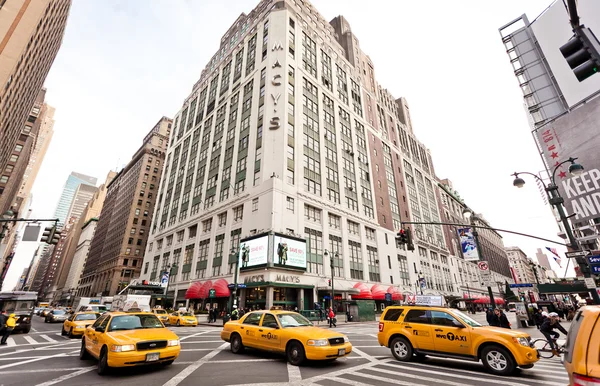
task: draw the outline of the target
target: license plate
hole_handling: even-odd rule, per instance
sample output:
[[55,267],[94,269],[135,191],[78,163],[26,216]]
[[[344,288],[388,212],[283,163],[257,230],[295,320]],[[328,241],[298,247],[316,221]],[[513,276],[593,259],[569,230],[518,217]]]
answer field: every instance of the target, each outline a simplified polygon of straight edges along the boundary
[[345,355],[346,351],[345,353],[345,349],[339,349],[338,351],[338,355],[341,356],[341,355]]
[[158,361],[160,358],[160,353],[148,353],[146,356],[146,362]]

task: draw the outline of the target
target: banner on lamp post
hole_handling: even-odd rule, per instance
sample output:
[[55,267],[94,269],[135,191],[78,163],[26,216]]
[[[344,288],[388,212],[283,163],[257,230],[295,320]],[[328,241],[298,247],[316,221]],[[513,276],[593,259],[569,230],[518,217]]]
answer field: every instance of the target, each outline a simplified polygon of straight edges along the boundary
[[464,259],[464,260],[469,261],[475,261],[479,260],[479,256],[477,248],[473,234],[473,231],[471,227],[457,229],[458,234]]

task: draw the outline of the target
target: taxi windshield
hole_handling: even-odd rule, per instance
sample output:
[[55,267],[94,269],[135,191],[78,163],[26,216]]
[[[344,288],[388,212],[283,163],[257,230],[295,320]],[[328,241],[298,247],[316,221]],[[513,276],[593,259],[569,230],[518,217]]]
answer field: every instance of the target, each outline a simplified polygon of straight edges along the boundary
[[293,327],[306,326],[312,326],[312,323],[307,319],[301,315],[296,313],[285,313],[281,314],[277,314],[277,317],[280,323],[283,328]]
[[75,317],[75,321],[95,320],[98,318],[99,314],[89,313],[87,314],[80,314]]
[[155,315],[151,314],[140,314],[138,315],[122,315],[114,316],[111,321],[109,326],[108,331],[117,331],[126,330],[143,329],[160,328],[164,328],[163,324],[160,321]]
[[453,314],[459,319],[466,324],[472,327],[481,327],[482,325],[465,314],[458,310],[453,310]]
[[194,315],[192,313],[186,312],[185,313],[181,313],[181,316],[193,317]]

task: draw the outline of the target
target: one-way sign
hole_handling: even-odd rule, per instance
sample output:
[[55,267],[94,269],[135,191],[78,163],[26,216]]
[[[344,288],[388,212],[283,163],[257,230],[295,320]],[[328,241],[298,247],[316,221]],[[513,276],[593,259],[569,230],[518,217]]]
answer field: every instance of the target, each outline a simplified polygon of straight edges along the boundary
[[567,258],[571,258],[582,257],[588,256],[590,253],[590,251],[585,250],[581,251],[565,252]]

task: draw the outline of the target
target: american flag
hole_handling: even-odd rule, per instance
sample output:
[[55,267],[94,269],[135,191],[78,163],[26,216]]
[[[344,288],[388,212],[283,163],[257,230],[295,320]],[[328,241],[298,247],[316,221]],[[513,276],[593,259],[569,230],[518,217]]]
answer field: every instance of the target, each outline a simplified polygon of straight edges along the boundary
[[561,259],[559,255],[558,254],[557,250],[554,248],[546,247],[547,250],[551,252],[554,256],[553,255],[554,260],[558,263],[559,267],[561,267],[562,269],[561,263]]

